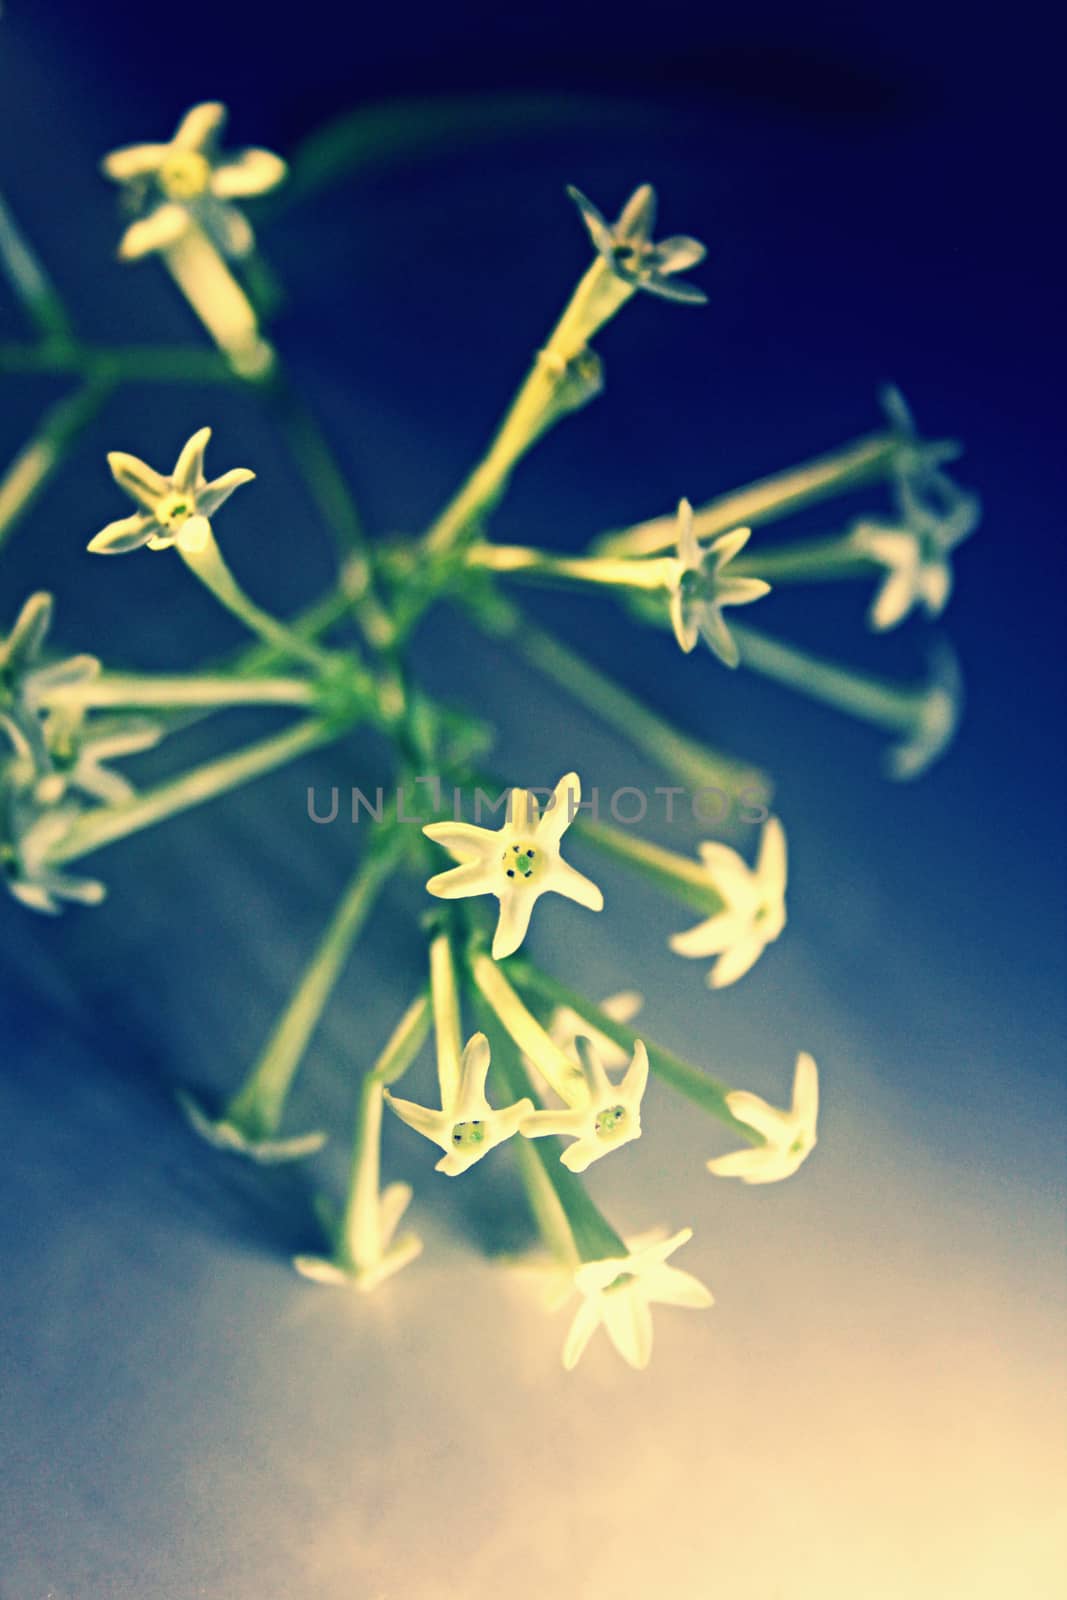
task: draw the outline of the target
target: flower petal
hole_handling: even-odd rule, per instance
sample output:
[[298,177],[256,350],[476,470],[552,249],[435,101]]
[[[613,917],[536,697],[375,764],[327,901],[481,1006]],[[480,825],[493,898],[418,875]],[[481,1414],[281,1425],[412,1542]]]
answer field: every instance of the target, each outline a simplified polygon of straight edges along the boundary
[[528,930],[533,907],[539,895],[536,891],[525,885],[521,888],[505,890],[500,897],[500,908],[498,922],[494,935],[491,952],[493,960],[501,960],[514,953],[521,945]]
[[200,490],[197,495],[198,508],[204,516],[210,518],[238,487],[255,479],[256,474],[248,468],[235,468],[223,474]]
[[614,230],[616,239],[628,242],[646,243],[651,237],[655,224],[657,200],[654,188],[649,184],[643,184],[632,193],[620,214]]
[[485,1088],[491,1060],[490,1046],[485,1033],[477,1032],[469,1039],[464,1049],[460,1065],[459,1084],[453,1119],[459,1121],[483,1115],[486,1105]]
[[126,553],[141,547],[147,543],[159,525],[150,515],[139,513],[132,516],[110,523],[91,540],[87,547],[90,552],[110,555]]
[[589,1296],[584,1299],[572,1322],[563,1347],[562,1360],[565,1371],[573,1370],[601,1321],[601,1308],[598,1296]]
[[203,427],[194,433],[183,446],[171,477],[173,488],[184,493],[192,492],[203,479],[203,464],[205,449],[211,437],[211,427]]
[[567,193],[577,206],[595,248],[602,255],[610,254],[614,243],[612,231],[599,210],[575,186],[567,186]]
[[431,877],[425,885],[427,892],[439,898],[450,899],[469,897],[494,892],[499,887],[497,875],[493,869],[479,861],[467,862]]
[[194,150],[204,153],[210,143],[220,135],[227,117],[227,108],[221,102],[204,102],[194,106],[185,113],[173,137],[172,144],[183,150]]
[[101,162],[101,169],[105,175],[117,182],[125,182],[151,174],[158,169],[168,153],[169,145],[146,143],[122,147],[105,155]]
[[549,845],[558,845],[559,841],[578,813],[581,797],[581,783],[577,773],[571,771],[559,780],[547,805],[537,822],[537,837]]
[[634,1285],[603,1292],[601,1302],[601,1316],[608,1334],[620,1355],[632,1368],[641,1369],[647,1366],[651,1356],[653,1340],[653,1330],[651,1313],[643,1292],[643,1286]]
[[0,661],[12,674],[21,675],[40,653],[52,621],[54,606],[52,594],[38,590],[25,601],[6,640],[0,647]]
[[714,1304],[714,1297],[704,1284],[691,1274],[667,1265],[660,1265],[642,1275],[642,1282],[647,1299],[653,1302],[691,1309],[704,1309]]
[[675,282],[670,278],[654,275],[642,280],[641,287],[661,298],[681,303],[696,304],[705,304],[709,301],[707,294],[696,286],[687,283]]
[[761,886],[769,901],[777,902],[785,895],[788,867],[786,837],[780,819],[773,815],[765,823],[762,831],[755,872]]
[[793,1114],[800,1126],[814,1134],[817,1123],[819,1104],[819,1087],[817,1066],[811,1054],[802,1051],[797,1054],[792,1103]]
[[240,259],[248,255],[254,247],[254,233],[248,220],[236,207],[209,194],[200,201],[197,208],[198,219],[205,231],[223,254],[229,257]]
[[448,1130],[451,1126],[451,1119],[446,1117],[443,1113],[394,1096],[386,1089],[382,1095],[395,1114],[414,1130],[446,1150],[450,1148]]
[[220,199],[234,199],[262,194],[278,186],[287,176],[287,165],[281,158],[266,149],[250,148],[229,156],[214,169],[211,180],[211,191]]
[[159,206],[146,217],[136,221],[127,228],[119,243],[118,255],[121,260],[138,259],[154,251],[167,249],[185,235],[191,225],[189,215],[183,207],[173,203],[166,203]]
[[560,859],[552,864],[545,880],[548,889],[592,911],[600,912],[604,905],[603,893],[593,881],[564,861]]
[[170,492],[170,485],[167,479],[136,457],[125,452],[111,451],[107,457],[109,467],[117,484],[149,512],[153,510],[157,502]]
[[424,835],[447,850],[462,864],[486,861],[495,858],[499,843],[499,836],[495,831],[460,822],[443,821],[427,824],[422,830]]
[[676,953],[689,959],[700,959],[715,955],[719,955],[736,941],[740,932],[738,919],[733,911],[723,911],[688,930],[669,936],[668,945]]
[[703,243],[689,236],[669,236],[657,242],[654,251],[655,268],[658,272],[669,275],[688,269],[702,262],[708,253]]
[[717,604],[708,602],[699,611],[699,629],[701,636],[714,655],[727,667],[736,668],[740,662],[740,650],[724,621]]
[[765,940],[757,933],[753,933],[746,938],[741,939],[721,955],[711,970],[708,981],[711,987],[718,989],[728,986],[743,977],[757,962],[765,947]]

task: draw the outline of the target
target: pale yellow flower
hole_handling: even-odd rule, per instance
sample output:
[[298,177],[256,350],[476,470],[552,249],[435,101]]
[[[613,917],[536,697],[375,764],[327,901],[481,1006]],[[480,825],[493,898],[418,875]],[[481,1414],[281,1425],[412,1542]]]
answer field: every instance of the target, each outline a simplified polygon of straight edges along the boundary
[[490,894],[501,902],[492,948],[493,959],[502,959],[517,950],[526,936],[534,904],[541,895],[553,891],[595,912],[603,909],[603,897],[599,888],[560,857],[560,840],[577,812],[581,793],[579,777],[573,772],[561,779],[542,815],[535,795],[519,788],[510,791],[506,821],[499,831],[459,822],[437,822],[423,828],[425,835],[448,850],[460,864],[428,880],[426,889],[437,897],[451,899]]
[[463,1052],[457,1093],[438,1111],[394,1096],[386,1089],[384,1098],[398,1117],[446,1152],[434,1169],[452,1176],[462,1174],[491,1150],[517,1133],[523,1118],[533,1110],[533,1101],[524,1098],[501,1110],[494,1110],[486,1100],[485,1089],[490,1063],[490,1046],[484,1034],[476,1033],[468,1042]]
[[703,842],[698,848],[713,889],[725,903],[724,909],[693,928],[669,937],[670,948],[686,957],[699,959],[714,955],[718,957],[708,974],[708,984],[717,989],[735,982],[751,969],[767,945],[778,938],[786,923],[787,850],[784,830],[778,817],[770,817],[764,825],[755,868],[749,868],[741,856],[731,848],[718,842]]
[[709,1308],[714,1302],[710,1291],[692,1275],[667,1265],[667,1258],[692,1237],[692,1228],[684,1228],[666,1240],[657,1242],[625,1256],[584,1263],[574,1273],[574,1282],[584,1299],[571,1325],[563,1348],[563,1365],[568,1371],[575,1367],[597,1327],[603,1325],[616,1350],[630,1366],[640,1369],[648,1365],[654,1340],[650,1305],[657,1303],[695,1309]]
[[739,1177],[747,1184],[764,1184],[779,1181],[794,1174],[815,1147],[819,1097],[817,1065],[809,1054],[800,1051],[797,1058],[791,1107],[786,1111],[773,1107],[758,1096],[747,1091],[733,1091],[726,1096],[727,1106],[734,1117],[761,1135],[762,1144],[707,1161],[708,1169],[717,1176]]
[[135,456],[122,452],[109,452],[108,463],[115,481],[142,509],[134,515],[109,524],[88,543],[90,552],[109,555],[126,553],[144,546],[156,551],[176,546],[192,554],[204,550],[211,537],[210,519],[238,487],[254,479],[256,473],[244,468],[232,469],[209,483],[204,476],[204,453],[212,431],[206,427],[197,431],[184,445],[171,475],[164,477]]
[[747,543],[751,532],[749,528],[740,528],[719,536],[704,550],[694,534],[692,505],[684,498],[679,504],[677,516],[677,540],[678,574],[670,597],[670,618],[677,640],[683,651],[690,654],[701,637],[723,665],[733,668],[740,663],[740,651],[722,616],[723,607],[749,604],[770,592],[770,584],[760,579],[735,576],[728,570],[730,564]]
[[584,1172],[591,1163],[641,1135],[640,1105],[648,1082],[649,1064],[644,1044],[638,1041],[624,1078],[617,1084],[613,1084],[590,1040],[580,1036],[574,1041],[585,1079],[586,1095],[585,1104],[546,1110],[535,1110],[521,1122],[520,1131],[525,1137],[536,1138],[551,1135],[564,1135],[576,1140],[561,1154],[560,1161],[574,1172]]

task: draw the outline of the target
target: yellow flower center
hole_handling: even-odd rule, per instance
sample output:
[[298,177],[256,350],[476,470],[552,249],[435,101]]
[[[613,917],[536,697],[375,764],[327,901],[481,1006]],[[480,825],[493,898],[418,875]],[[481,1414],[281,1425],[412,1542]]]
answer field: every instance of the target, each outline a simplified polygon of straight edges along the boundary
[[208,189],[211,173],[210,164],[205,156],[195,151],[176,150],[168,154],[159,168],[158,179],[160,186],[167,198],[179,202],[187,202],[200,197]]
[[453,1144],[458,1147],[468,1147],[475,1146],[483,1142],[485,1138],[485,1129],[484,1122],[480,1119],[473,1119],[468,1121],[459,1122],[453,1126],[451,1137]]
[[524,842],[511,844],[504,852],[501,858],[503,872],[508,880],[517,885],[533,880],[537,875],[545,858],[542,850]]
[[187,493],[174,492],[158,502],[153,511],[154,518],[162,525],[172,530],[179,530],[182,526],[195,511],[195,498]]
[[598,1138],[605,1141],[609,1141],[617,1137],[624,1129],[627,1119],[626,1109],[621,1103],[613,1106],[604,1108],[596,1115],[594,1127],[595,1133]]

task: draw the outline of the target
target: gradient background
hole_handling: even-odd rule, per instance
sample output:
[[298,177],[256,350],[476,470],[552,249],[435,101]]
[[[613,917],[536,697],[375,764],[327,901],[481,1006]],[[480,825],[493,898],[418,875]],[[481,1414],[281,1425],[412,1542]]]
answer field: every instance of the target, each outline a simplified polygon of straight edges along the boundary
[[[825,1102],[819,1150],[797,1180],[760,1191],[711,1180],[702,1162],[729,1142],[654,1085],[641,1144],[594,1172],[591,1189],[623,1230],[694,1225],[680,1263],[710,1283],[719,1303],[700,1317],[662,1308],[650,1371],[631,1375],[601,1336],[569,1377],[558,1366],[563,1333],[490,1258],[524,1239],[523,1204],[504,1157],[447,1186],[407,1129],[386,1127],[386,1172],[413,1180],[425,1258],[370,1301],[310,1289],[288,1271],[286,1253],[313,1245],[307,1184],[341,1185],[355,1076],[384,1039],[417,972],[416,888],[390,893],[343,980],[292,1105],[294,1130],[325,1120],[337,1135],[313,1172],[252,1172],[199,1146],[173,1115],[168,1085],[188,1079],[224,1092],[246,1069],[316,938],[358,845],[350,829],[306,822],[306,784],[386,781],[384,752],[359,740],[100,857],[107,907],[49,922],[0,904],[0,1228],[4,1241],[0,1335],[0,1595],[6,1600],[481,1600],[487,1596],[789,1600],[1060,1595],[1064,1576],[1063,902],[1060,629],[1062,366],[1051,354],[1063,296],[1047,229],[1055,55],[1023,8],[989,26],[915,3],[845,12],[678,4],[628,19],[606,8],[367,10],[306,4],[290,16],[192,0],[168,15],[99,3],[8,6],[0,31],[3,187],[89,336],[135,340],[197,336],[162,273],[112,264],[116,214],[95,163],[113,145],[165,135],[187,103],[218,96],[232,105],[232,139],[286,150],[327,116],[373,98],[485,89],[617,96],[627,112],[552,131],[430,151],[281,215],[260,236],[290,295],[276,332],[380,531],[418,528],[459,480],[587,258],[562,185],[575,181],[609,212],[644,178],[658,185],[664,232],[692,231],[710,244],[705,311],[639,300],[601,338],[608,392],[524,465],[500,527],[505,536],[573,549],[598,530],[718,492],[870,429],[877,384],[898,381],[927,433],[957,433],[969,448],[958,475],[984,497],[985,526],[960,555],[948,628],[967,666],[969,716],[948,759],[912,788],[880,780],[877,737],[761,682],[680,657],[668,638],[632,635],[610,606],[541,595],[534,609],[689,728],[773,768],[793,854],[790,929],[742,985],[716,996],[664,943],[689,917],[575,850],[609,895],[600,920],[557,900],[540,907],[531,944],[547,966],[598,995],[640,981],[649,1032],[726,1077],[781,1099],[799,1046],[821,1062]],[[329,581],[329,546],[274,432],[247,394],[142,388],[115,398],[0,561],[3,625],[34,586],[56,590],[59,645],[148,669],[179,668],[235,641],[235,631],[168,561],[92,562],[84,540],[121,510],[102,458],[114,446],[166,463],[195,426],[216,427],[209,466],[254,465],[260,481],[227,509],[224,544],[237,571],[265,604],[294,609]],[[507,721],[498,763],[521,781],[546,784],[572,764],[602,789],[662,779],[508,658],[441,616],[424,629],[418,653],[439,689]],[[858,588],[775,594],[758,621],[793,639],[905,676],[921,670],[923,627],[871,641]],[[252,736],[270,720],[235,713],[142,763],[146,779]],[[59,386],[42,378],[5,379],[0,456],[9,460]],[[852,506],[783,524],[783,534],[838,526]],[[649,829],[688,851],[695,828]],[[0,330],[15,338],[23,324],[5,295]]]

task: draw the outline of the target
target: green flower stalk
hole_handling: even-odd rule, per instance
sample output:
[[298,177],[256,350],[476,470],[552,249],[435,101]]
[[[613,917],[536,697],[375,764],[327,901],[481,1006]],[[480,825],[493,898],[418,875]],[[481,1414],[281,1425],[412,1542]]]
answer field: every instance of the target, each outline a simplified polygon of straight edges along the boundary
[[544,348],[538,354],[531,372],[512,403],[485,457],[428,531],[426,549],[439,554],[467,537],[484,521],[504,493],[513,470],[525,454],[555,422],[593,397],[601,387],[600,366],[588,348],[590,341],[640,287],[671,298],[701,302],[705,297],[696,289],[683,294],[680,286],[668,288],[668,277],[697,263],[705,253],[696,240],[671,239],[656,247],[649,242],[655,214],[655,193],[647,184],[635,191],[612,229],[576,189],[569,191],[578,205],[598,255],[584,275]]
[[333,1286],[350,1286],[369,1293],[421,1254],[422,1241],[412,1232],[396,1237],[396,1230],[413,1196],[410,1184],[392,1183],[382,1190],[380,1184],[382,1115],[384,1090],[404,1074],[422,1048],[430,1026],[431,1006],[427,995],[419,995],[401,1018],[373,1069],[365,1076],[360,1090],[347,1197],[342,1215],[328,1227],[332,1249],[328,1256],[300,1255],[293,1259],[297,1272],[313,1281]]
[[405,841],[397,829],[384,842],[379,842],[357,869],[293,995],[276,1024],[263,1051],[238,1091],[230,1098],[218,1119],[209,1118],[189,1094],[182,1092],[180,1101],[193,1128],[211,1143],[262,1162],[275,1162],[301,1158],[319,1149],[327,1136],[317,1132],[286,1139],[277,1137],[295,1077],[352,948],[367,919],[384,884],[397,865]]

